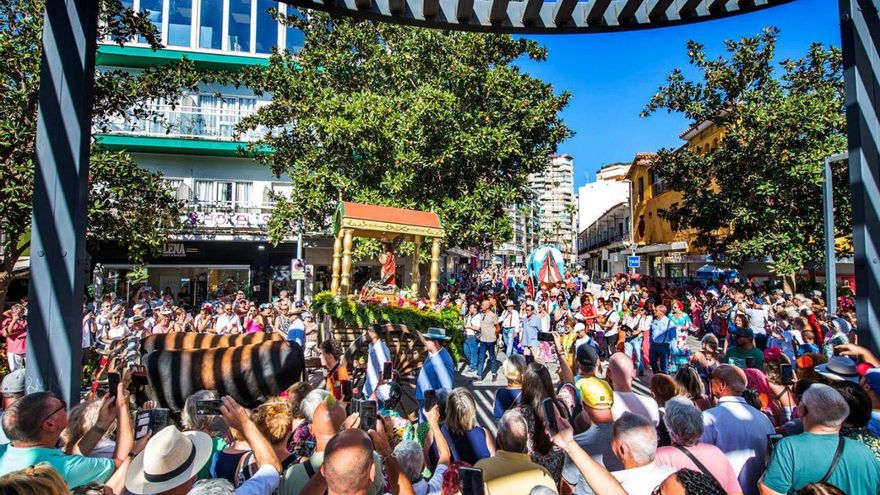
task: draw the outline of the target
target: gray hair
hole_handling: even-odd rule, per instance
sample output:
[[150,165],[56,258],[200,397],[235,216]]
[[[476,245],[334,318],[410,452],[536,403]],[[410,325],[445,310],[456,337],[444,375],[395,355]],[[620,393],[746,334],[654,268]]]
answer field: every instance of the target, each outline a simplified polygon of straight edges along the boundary
[[314,412],[319,405],[324,402],[325,398],[330,395],[329,391],[322,389],[315,389],[308,393],[302,401],[300,406],[300,410],[304,417],[310,422],[312,421]]
[[400,469],[411,483],[415,483],[420,477],[424,468],[424,451],[417,443],[411,440],[405,440],[398,444],[394,449],[394,455],[399,463]]
[[666,402],[663,420],[673,442],[683,446],[690,446],[695,445],[699,442],[704,430],[702,415],[698,408],[689,400],[683,397],[674,397]]
[[219,416],[213,415],[200,416],[196,414],[196,410],[197,402],[205,400],[216,400],[220,399],[218,392],[213,390],[201,390],[194,393],[186,399],[182,413],[182,425],[185,430],[192,431],[200,431],[210,433],[215,421]]
[[831,387],[826,385],[817,383],[810,386],[804,393],[801,400],[801,404],[805,407],[812,423],[817,423],[830,428],[839,428],[844,421],[849,415],[850,411],[849,407],[842,395]]
[[653,423],[641,416],[626,411],[621,417],[614,422],[612,433],[614,439],[627,446],[632,455],[633,461],[641,466],[651,463],[654,459],[657,447],[658,437]]
[[545,486],[539,485],[534,487],[533,487],[529,493],[529,495],[553,495],[558,494],[556,490],[547,487]]
[[191,495],[233,495],[234,491],[234,488],[228,480],[222,478],[220,479],[208,479],[198,481],[188,493]]
[[512,409],[505,412],[499,421],[497,428],[496,441],[500,450],[517,453],[523,453],[527,452],[528,433],[528,426],[522,414],[516,409]]

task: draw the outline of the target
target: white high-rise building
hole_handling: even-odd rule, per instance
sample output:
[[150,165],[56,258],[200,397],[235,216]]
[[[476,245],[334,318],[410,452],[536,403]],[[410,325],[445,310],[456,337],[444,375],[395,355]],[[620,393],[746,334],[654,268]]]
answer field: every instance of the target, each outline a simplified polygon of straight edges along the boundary
[[540,228],[539,239],[556,245],[571,263],[576,262],[576,253],[574,249],[574,240],[576,235],[575,222],[577,214],[577,206],[574,200],[573,175],[573,156],[565,154],[550,156],[547,168],[541,173],[530,175],[529,180],[537,198],[538,216]]

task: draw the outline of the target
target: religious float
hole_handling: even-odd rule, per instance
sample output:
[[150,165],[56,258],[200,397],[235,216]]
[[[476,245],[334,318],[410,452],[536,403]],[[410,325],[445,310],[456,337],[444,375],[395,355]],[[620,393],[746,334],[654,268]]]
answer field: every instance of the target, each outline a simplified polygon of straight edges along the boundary
[[[442,308],[437,305],[438,293],[439,261],[444,231],[437,213],[341,201],[333,217],[334,247],[330,290],[316,295],[310,307],[322,324],[324,336],[331,336],[342,343],[345,349],[344,362],[357,386],[361,383],[366,370],[367,344],[365,333],[370,326],[378,326],[392,356],[393,365],[404,393],[404,406],[414,404],[415,383],[425,357],[423,333],[430,327],[444,328],[452,338],[447,346],[454,359],[459,359],[463,342],[460,317],[457,308]],[[352,248],[356,238],[378,239],[384,250],[377,260],[381,263],[380,279],[368,281],[362,288],[352,287]],[[413,244],[411,283],[404,288],[396,276],[397,261],[396,250],[403,241]],[[430,244],[430,278],[427,285],[427,294],[422,293],[419,269],[421,248]]]
[[526,266],[530,280],[530,284],[534,287],[540,287],[544,288],[552,286],[564,281],[565,273],[565,263],[563,254],[555,245],[545,244],[537,248],[530,253],[526,260]]

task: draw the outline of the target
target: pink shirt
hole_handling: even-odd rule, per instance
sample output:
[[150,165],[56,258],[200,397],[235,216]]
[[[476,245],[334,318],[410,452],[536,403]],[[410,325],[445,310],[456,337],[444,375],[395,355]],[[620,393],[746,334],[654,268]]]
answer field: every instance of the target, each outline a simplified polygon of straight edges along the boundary
[[[693,456],[697,458],[721,485],[728,494],[743,492],[732,466],[720,449],[713,445],[699,442],[696,446],[686,447]],[[702,471],[687,456],[674,446],[667,446],[658,448],[655,458],[655,463],[660,466],[667,466],[677,470],[685,468],[700,472]]]
[[26,353],[26,336],[27,324],[26,320],[23,316],[16,321],[15,325],[12,325],[12,319],[10,318],[5,319],[2,323],[2,328],[7,334],[6,340],[7,346],[7,352],[14,354],[22,355]]

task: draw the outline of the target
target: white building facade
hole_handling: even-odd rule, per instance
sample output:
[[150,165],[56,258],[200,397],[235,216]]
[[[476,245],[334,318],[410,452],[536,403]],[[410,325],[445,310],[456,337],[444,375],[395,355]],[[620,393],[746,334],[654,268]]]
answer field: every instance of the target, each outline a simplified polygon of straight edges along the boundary
[[604,277],[616,273],[625,271],[627,250],[632,243],[631,228],[630,183],[625,178],[630,168],[630,163],[614,163],[605,166],[598,171],[594,182],[588,183],[578,189],[578,225],[577,248],[578,264],[590,272]]
[[530,175],[529,181],[535,193],[538,210],[537,218],[540,226],[539,239],[556,245],[563,253],[571,264],[576,263],[576,254],[574,246],[577,205],[574,200],[573,171],[573,156],[565,154],[550,156],[547,168],[541,173]]

